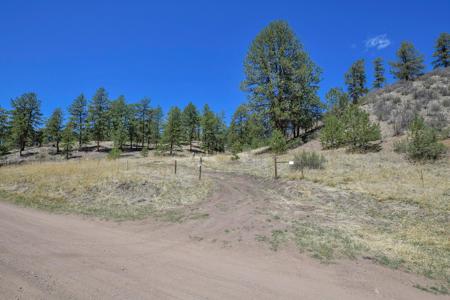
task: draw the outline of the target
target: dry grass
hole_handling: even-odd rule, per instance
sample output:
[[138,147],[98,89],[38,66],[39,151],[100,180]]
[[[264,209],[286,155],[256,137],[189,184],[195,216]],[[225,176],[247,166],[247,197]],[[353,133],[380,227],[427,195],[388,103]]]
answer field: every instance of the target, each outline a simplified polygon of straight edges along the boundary
[[[272,213],[286,225],[287,231],[274,231],[271,236],[259,238],[268,241],[273,249],[277,249],[287,241],[295,241],[299,249],[327,262],[339,257],[352,258],[364,256],[389,266],[425,275],[450,285],[450,162],[448,157],[434,164],[414,165],[388,147],[379,153],[350,154],[342,150],[319,151],[314,141],[280,157],[278,161],[285,162],[292,159],[296,152],[312,147],[326,157],[325,169],[305,171],[303,180],[300,173],[290,170],[286,163],[279,164],[278,173],[280,177],[278,188],[271,184],[266,185],[277,210]],[[218,155],[203,158],[203,170],[205,174],[202,181],[198,181],[198,157],[178,157],[178,175],[173,174],[173,159],[164,157],[154,158],[130,159],[127,170],[125,159],[114,161],[51,162],[40,164],[0,168],[0,193],[2,197],[23,204],[65,212],[73,212],[119,219],[141,218],[150,215],[161,216],[174,222],[184,219],[183,211],[178,209],[197,202],[206,197],[212,185],[208,180],[207,172],[212,171],[241,173],[268,179],[273,177],[273,157],[269,154],[255,155],[243,152],[240,160],[232,161],[230,155]]]
[[[285,207],[285,211],[277,214],[290,226],[290,231],[284,234],[296,243],[301,250],[325,261],[340,257],[351,258],[364,256],[389,266],[421,274],[450,284],[450,162],[448,157],[433,164],[417,165],[411,163],[402,156],[389,149],[377,153],[359,154],[350,154],[343,150],[318,151],[328,160],[324,169],[314,170],[305,170],[305,179],[301,180],[301,173],[290,170],[287,164],[279,164],[278,173],[280,177],[279,189],[273,191],[273,199],[277,199]],[[273,158],[269,155],[254,156],[243,153],[240,160],[231,162],[229,156],[205,158],[205,164],[210,168],[268,178],[273,177]],[[278,157],[278,161],[291,161],[295,153],[309,147],[307,143],[304,147]],[[265,237],[271,244],[278,241],[271,237]]]
[[151,214],[166,214],[162,212],[192,204],[205,198],[211,186],[208,180],[198,181],[196,174],[183,173],[182,166],[179,167],[178,174],[174,176],[172,161],[144,159],[136,159],[128,160],[122,159],[117,161],[101,160],[86,160],[63,162],[47,162],[40,164],[29,164],[21,166],[10,166],[0,168],[0,192],[3,198],[26,205],[48,209],[54,211],[78,213],[116,219],[131,219],[142,218]]
[[282,177],[289,180],[286,185],[291,187],[285,194],[297,196],[298,204],[309,205],[313,208],[308,222],[301,222],[294,225],[294,232],[303,233],[295,238],[301,245],[317,246],[312,255],[325,255],[320,253],[327,249],[351,257],[357,254],[367,256],[391,267],[408,270],[450,283],[450,161],[446,159],[433,164],[419,165],[412,164],[399,155],[389,151],[365,154],[349,154],[342,150],[322,151],[327,160],[326,168],[322,170],[309,170],[305,173],[306,181],[297,181],[302,176],[298,173],[290,173],[286,170]]

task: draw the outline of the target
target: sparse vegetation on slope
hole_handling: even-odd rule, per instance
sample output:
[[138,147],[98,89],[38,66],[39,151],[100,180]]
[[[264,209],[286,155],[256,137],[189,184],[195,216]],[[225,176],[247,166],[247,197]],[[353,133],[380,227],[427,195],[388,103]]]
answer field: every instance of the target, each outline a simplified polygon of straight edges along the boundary
[[404,134],[413,120],[415,115],[423,117],[426,123],[435,129],[442,132],[449,127],[450,121],[450,105],[446,105],[450,100],[450,68],[444,69],[437,69],[418,78],[414,81],[400,82],[369,93],[363,101],[364,102],[363,109],[367,110],[380,124],[384,138]]

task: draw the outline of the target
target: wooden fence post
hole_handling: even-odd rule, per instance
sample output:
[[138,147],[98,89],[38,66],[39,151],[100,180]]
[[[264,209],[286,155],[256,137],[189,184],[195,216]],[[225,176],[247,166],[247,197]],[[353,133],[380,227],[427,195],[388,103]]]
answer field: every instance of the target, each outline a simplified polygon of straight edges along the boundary
[[202,170],[202,157],[200,157],[199,170],[199,180],[201,180]]
[[277,169],[277,158],[278,157],[274,156],[274,179],[277,179],[278,178]]

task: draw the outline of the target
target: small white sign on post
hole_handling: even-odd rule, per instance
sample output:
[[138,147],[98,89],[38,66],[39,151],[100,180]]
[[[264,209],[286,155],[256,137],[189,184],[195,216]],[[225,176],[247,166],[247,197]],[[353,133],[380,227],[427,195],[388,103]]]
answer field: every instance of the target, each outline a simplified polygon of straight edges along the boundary
[[290,165],[294,165],[294,161],[289,161],[288,164]]

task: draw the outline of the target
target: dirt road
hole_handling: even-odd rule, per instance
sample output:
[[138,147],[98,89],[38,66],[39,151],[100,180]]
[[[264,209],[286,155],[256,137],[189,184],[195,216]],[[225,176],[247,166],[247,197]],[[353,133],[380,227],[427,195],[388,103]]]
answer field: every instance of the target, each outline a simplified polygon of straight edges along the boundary
[[200,213],[205,213],[209,217],[190,220],[181,224],[159,224],[153,221],[119,223],[90,220],[75,216],[53,215],[36,210],[18,207],[0,202],[0,299],[436,299],[441,298],[412,287],[417,278],[412,275],[390,270],[365,261],[344,262],[331,265],[324,265],[312,259],[288,250],[273,252],[254,242],[254,230],[265,230],[258,223],[258,209],[265,205],[267,196],[258,187],[258,182],[248,178],[231,178],[218,178],[218,189],[215,195],[196,209]]

